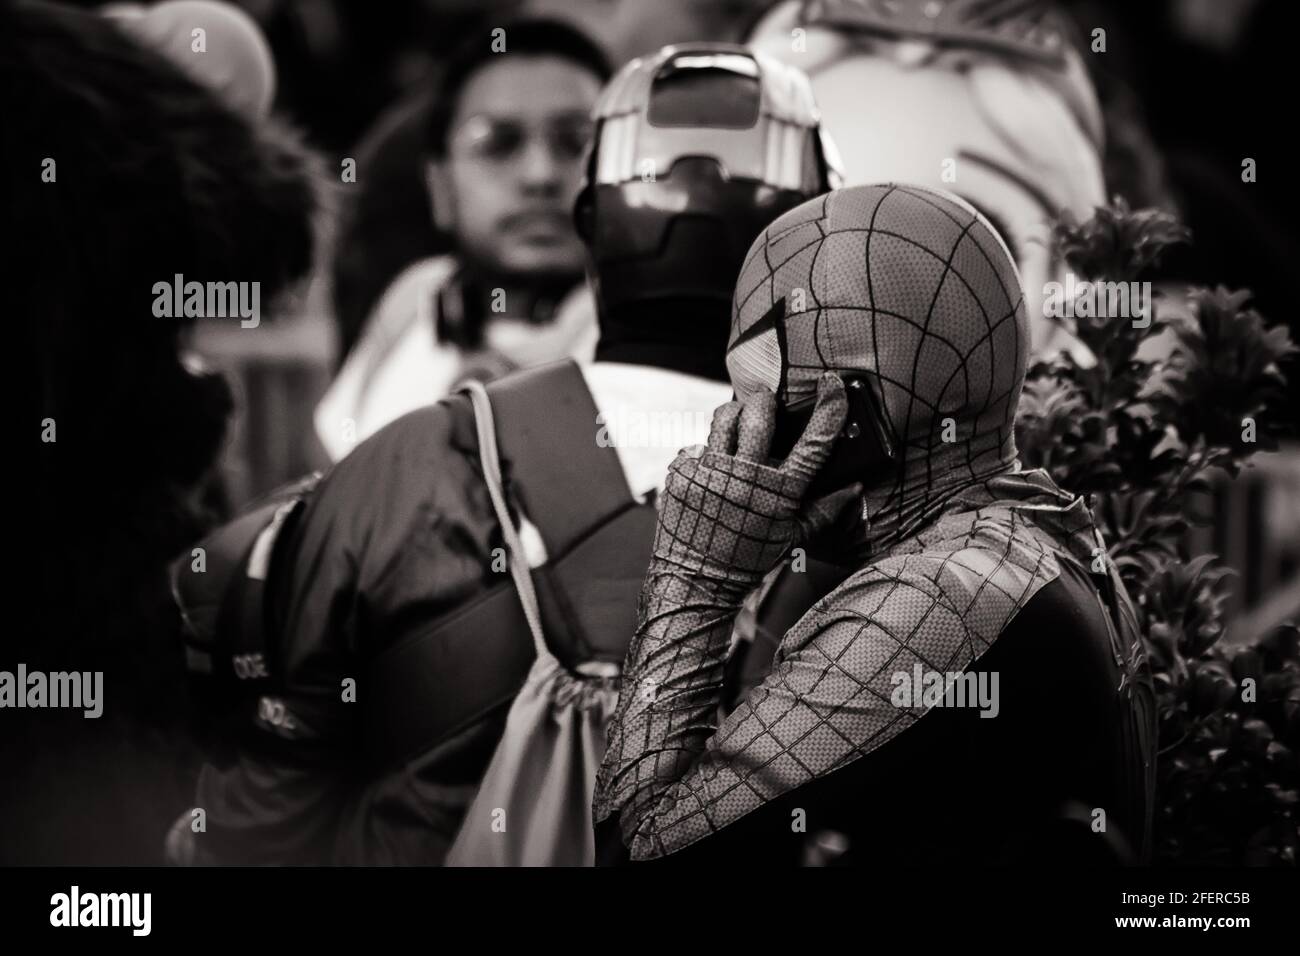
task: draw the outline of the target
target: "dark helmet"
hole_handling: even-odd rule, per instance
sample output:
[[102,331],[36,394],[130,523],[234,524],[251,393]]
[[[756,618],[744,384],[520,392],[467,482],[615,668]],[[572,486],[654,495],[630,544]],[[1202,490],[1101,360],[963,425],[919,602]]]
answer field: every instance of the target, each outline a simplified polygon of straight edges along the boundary
[[671,46],[627,64],[607,85],[594,111],[596,128],[583,186],[574,209],[577,228],[590,250],[589,272],[595,292],[604,354],[626,343],[663,348],[692,347],[699,357],[698,372],[725,380],[724,353],[729,330],[731,297],[746,252],[757,235],[778,215],[839,185],[838,160],[822,132],[810,85],[800,70],[733,44],[700,43]]

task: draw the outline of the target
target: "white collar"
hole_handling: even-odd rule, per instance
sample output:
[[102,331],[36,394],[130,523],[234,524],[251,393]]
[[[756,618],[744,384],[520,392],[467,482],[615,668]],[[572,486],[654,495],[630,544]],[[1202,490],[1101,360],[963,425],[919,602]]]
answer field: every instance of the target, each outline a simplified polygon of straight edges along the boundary
[[580,367],[599,414],[596,441],[615,447],[632,493],[638,500],[662,486],[669,465],[682,447],[706,443],[714,409],[730,400],[733,392],[729,384],[656,367],[621,363],[597,362]]

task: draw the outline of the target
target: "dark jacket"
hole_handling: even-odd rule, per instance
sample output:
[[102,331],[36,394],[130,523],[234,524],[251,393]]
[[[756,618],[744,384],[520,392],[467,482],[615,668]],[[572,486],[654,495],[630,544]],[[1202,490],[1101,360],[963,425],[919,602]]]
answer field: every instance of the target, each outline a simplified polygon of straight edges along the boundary
[[[276,549],[266,586],[271,597],[270,682],[229,760],[204,767],[195,804],[207,812],[207,831],[193,840],[200,860],[238,862],[438,864],[444,859],[503,731],[508,708],[533,660],[532,644],[504,558],[505,546],[480,468],[473,414],[460,394],[399,419],[357,446],[322,479],[305,511]],[[548,643],[563,663],[621,662],[635,622],[635,602],[649,554],[654,505],[634,503],[614,449],[596,447],[596,408],[575,365],[567,363],[509,377],[491,385],[505,489],[517,525],[527,515],[546,550],[545,563],[532,569]],[[355,681],[355,700],[344,699],[347,680]]]

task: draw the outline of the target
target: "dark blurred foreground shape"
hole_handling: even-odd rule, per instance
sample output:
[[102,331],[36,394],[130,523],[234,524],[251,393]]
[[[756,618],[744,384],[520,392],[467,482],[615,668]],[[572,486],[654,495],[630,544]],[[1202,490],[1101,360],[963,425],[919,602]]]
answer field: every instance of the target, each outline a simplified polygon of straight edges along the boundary
[[[103,671],[104,715],[96,720],[68,710],[6,710],[0,717],[0,861],[17,863],[158,863],[164,829],[189,800],[194,756],[188,735],[178,621],[164,573],[167,561],[192,542],[212,517],[200,490],[222,442],[232,397],[223,379],[182,360],[186,321],[154,317],[152,285],[179,274],[195,279],[260,283],[263,312],[270,314],[275,294],[309,270],[314,249],[313,217],[317,204],[308,152],[276,125],[240,116],[157,53],[141,48],[104,17],[26,1],[0,6],[0,105],[5,141],[0,153],[0,188],[16,242],[7,259],[6,292],[19,329],[24,392],[20,416],[26,460],[11,553],[22,556],[0,667],[48,671]],[[47,419],[54,422],[56,441],[37,438]],[[54,181],[40,178],[46,158],[56,162]]]

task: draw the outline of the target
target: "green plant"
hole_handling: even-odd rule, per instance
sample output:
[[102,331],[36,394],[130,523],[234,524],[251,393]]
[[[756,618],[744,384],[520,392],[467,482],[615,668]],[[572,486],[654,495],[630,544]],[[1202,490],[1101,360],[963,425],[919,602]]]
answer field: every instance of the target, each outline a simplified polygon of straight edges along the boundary
[[[1214,554],[1191,559],[1185,544],[1188,527],[1209,518],[1192,507],[1216,471],[1235,475],[1257,451],[1274,448],[1285,428],[1282,364],[1297,351],[1285,327],[1271,325],[1248,305],[1249,292],[1194,288],[1185,295],[1185,314],[1167,318],[1169,300],[1157,298],[1155,318],[1147,325],[1116,317],[1081,317],[1072,330],[1097,360],[1089,367],[1067,356],[1032,365],[1026,380],[1016,435],[1025,465],[1045,468],[1061,486],[1090,498],[1113,561],[1139,609],[1155,683],[1160,727],[1155,830],[1157,863],[1203,863],[1296,864],[1300,837],[1300,760],[1300,633],[1289,624],[1250,648],[1230,652],[1220,644],[1232,574]],[[1189,233],[1171,215],[1153,210],[1132,210],[1120,198],[1085,223],[1063,220],[1055,229],[1055,245],[1070,269],[1083,280],[1136,282],[1172,243],[1190,241]]]

